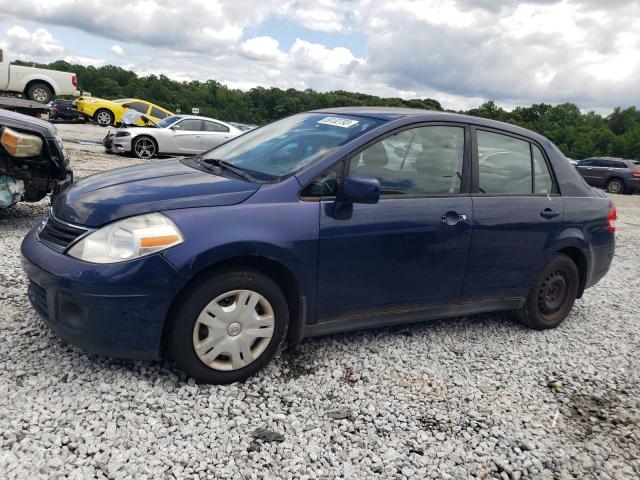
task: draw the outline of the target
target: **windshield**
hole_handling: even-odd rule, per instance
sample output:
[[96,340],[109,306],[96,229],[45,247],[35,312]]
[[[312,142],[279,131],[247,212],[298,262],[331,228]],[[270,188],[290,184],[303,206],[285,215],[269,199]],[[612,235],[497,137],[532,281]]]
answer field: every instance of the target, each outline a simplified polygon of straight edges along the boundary
[[271,181],[281,179],[289,176],[327,153],[383,123],[383,120],[354,116],[314,113],[304,113],[285,118],[255,130],[250,131],[204,154],[204,160],[219,160],[245,171],[258,180]]
[[169,126],[181,119],[182,117],[174,115],[172,115],[164,118],[156,123],[157,127],[164,128]]

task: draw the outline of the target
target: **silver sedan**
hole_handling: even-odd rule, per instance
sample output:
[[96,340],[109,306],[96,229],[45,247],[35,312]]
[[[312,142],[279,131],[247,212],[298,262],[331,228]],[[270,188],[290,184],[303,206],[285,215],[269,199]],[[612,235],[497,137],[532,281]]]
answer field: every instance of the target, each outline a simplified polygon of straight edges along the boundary
[[113,134],[108,135],[105,141],[105,146],[115,153],[129,153],[139,158],[144,159],[152,158],[158,155],[194,155],[210,149],[223,143],[245,132],[234,125],[210,118],[190,115],[174,115],[165,118],[156,124],[150,123],[150,127],[126,127],[120,128]]

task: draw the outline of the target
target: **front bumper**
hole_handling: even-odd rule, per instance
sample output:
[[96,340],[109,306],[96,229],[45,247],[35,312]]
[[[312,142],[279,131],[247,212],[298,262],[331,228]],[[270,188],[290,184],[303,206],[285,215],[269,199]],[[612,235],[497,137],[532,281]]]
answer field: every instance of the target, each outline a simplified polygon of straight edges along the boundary
[[132,148],[131,147],[131,142],[132,136],[124,137],[116,137],[114,136],[112,140],[112,151],[116,153],[126,153],[131,152]]
[[163,256],[158,254],[118,264],[92,264],[78,260],[50,249],[37,239],[35,228],[24,239],[21,247],[23,268],[29,280],[28,296],[33,306],[46,324],[61,338],[90,352],[122,358],[139,359],[156,359],[161,355],[162,335],[166,317],[172,302],[183,283],[183,278]]

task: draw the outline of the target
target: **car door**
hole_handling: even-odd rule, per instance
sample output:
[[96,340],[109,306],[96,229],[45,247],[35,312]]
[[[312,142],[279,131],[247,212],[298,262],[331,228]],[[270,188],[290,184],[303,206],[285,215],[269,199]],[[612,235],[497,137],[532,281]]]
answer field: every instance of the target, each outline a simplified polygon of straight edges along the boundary
[[202,152],[202,120],[195,118],[187,118],[175,123],[170,127],[173,132],[173,138],[176,148],[176,152],[170,152],[173,153],[196,154]]
[[[473,163],[478,166],[472,183],[474,220],[473,233],[463,290],[462,302],[475,302],[487,300],[523,298],[527,295],[532,279],[544,260],[545,250],[562,229],[563,203],[553,178],[548,160],[540,147],[527,139],[492,130],[475,129],[477,151]],[[500,155],[489,156],[485,161],[481,161],[486,152],[500,152]]]
[[331,197],[331,188],[321,188],[317,300],[319,321],[376,313],[416,311],[438,305],[456,304],[460,298],[471,234],[472,204],[468,193],[470,154],[469,128],[458,124],[427,124],[402,130],[375,142],[345,160],[343,174],[377,178],[381,186],[381,198],[377,204],[353,204],[349,217],[335,215],[336,199]]
[[217,146],[227,141],[231,136],[230,129],[229,127],[218,122],[207,120],[203,120],[204,128],[202,134],[202,147],[204,151]]

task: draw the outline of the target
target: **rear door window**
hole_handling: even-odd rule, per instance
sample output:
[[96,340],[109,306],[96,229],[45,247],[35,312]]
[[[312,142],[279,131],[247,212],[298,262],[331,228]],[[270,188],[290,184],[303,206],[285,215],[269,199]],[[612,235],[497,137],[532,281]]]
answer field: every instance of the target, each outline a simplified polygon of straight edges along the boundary
[[485,194],[531,194],[533,186],[531,150],[529,142],[506,135],[482,130],[478,130],[477,135],[479,174],[479,192]]
[[214,132],[229,132],[229,128],[219,123],[205,120],[204,123],[204,129],[205,131]]

